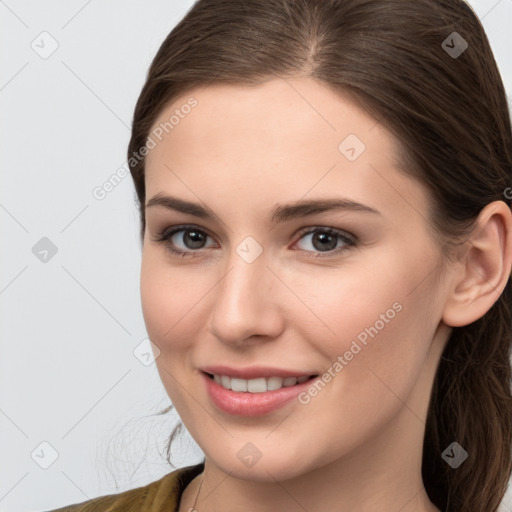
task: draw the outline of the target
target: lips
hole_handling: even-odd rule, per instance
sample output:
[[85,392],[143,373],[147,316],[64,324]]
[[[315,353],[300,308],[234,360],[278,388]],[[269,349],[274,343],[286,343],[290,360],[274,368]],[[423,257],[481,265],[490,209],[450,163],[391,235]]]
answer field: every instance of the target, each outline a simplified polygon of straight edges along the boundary
[[218,410],[233,416],[248,416],[253,417],[268,414],[279,409],[292,402],[294,398],[313,384],[315,379],[309,379],[301,383],[288,387],[284,387],[276,390],[252,393],[253,392],[238,392],[226,389],[218,383],[206,372],[201,372],[201,376],[205,386],[205,390],[211,402]]

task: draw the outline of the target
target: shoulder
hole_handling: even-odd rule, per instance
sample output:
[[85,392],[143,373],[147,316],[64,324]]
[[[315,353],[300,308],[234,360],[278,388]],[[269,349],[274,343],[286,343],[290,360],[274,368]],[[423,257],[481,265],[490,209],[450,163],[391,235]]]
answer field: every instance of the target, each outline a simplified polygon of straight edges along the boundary
[[196,465],[180,468],[155,481],[143,486],[116,494],[111,494],[90,499],[81,503],[73,504],[46,512],[164,512],[174,512],[178,510],[179,499],[188,483],[204,469],[204,462]]

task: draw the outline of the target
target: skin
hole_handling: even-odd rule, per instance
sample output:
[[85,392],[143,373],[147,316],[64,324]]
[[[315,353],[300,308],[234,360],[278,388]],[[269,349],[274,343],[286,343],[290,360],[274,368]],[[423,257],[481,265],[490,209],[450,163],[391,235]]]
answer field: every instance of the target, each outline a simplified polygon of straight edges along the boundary
[[[469,324],[486,313],[504,289],[512,264],[512,216],[506,203],[497,200],[486,207],[471,238],[453,259],[446,259],[427,219],[430,200],[424,187],[397,169],[397,140],[383,126],[348,100],[309,77],[270,79],[256,86],[218,84],[192,89],[164,109],[154,126],[165,121],[193,95],[199,103],[147,156],[145,184],[147,201],[160,192],[210,207],[217,217],[212,221],[158,206],[146,207],[147,223],[144,237],[141,276],[142,308],[149,336],[161,352],[155,361],[165,388],[187,429],[206,455],[205,471],[188,485],[181,500],[179,512],[189,511],[204,477],[196,508],[199,512],[249,510],[255,512],[277,510],[318,512],[326,510],[421,512],[438,510],[428,499],[421,477],[422,448],[427,410],[436,368],[452,327]],[[403,307],[306,406],[294,400],[270,414],[248,419],[221,412],[211,402],[197,368],[215,363],[243,367],[261,364],[321,374],[346,352],[360,333],[371,326],[397,302]],[[271,224],[268,218],[274,206],[304,199],[343,197],[369,206],[381,212],[331,211]],[[171,254],[164,243],[153,240],[163,229],[189,223],[206,232],[203,246],[189,244],[184,230],[173,236],[174,248],[196,253],[182,258]],[[312,236],[329,227],[358,237],[358,246],[346,246],[341,238],[325,249]],[[337,148],[348,134],[355,134],[367,147],[355,161],[349,161]],[[250,235],[264,251],[250,264],[235,249]],[[242,463],[236,453],[249,442],[256,446],[262,456],[251,468]]]

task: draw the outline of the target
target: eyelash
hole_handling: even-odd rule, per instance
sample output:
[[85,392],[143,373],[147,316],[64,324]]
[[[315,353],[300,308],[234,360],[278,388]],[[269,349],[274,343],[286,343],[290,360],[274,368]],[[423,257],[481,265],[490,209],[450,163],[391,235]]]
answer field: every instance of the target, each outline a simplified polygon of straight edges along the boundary
[[[316,226],[306,231],[300,231],[300,239],[307,235],[318,231],[324,233],[336,236],[344,242],[345,246],[323,253],[310,254],[313,251],[305,251],[309,257],[315,258],[330,257],[336,256],[358,245],[358,241],[355,236],[334,228],[320,227]],[[173,235],[181,231],[195,231],[207,236],[211,236],[206,231],[193,225],[180,225],[170,231],[166,228],[155,235],[152,241],[164,244],[167,250],[171,253],[180,257],[184,257],[189,255],[193,255],[205,249],[190,250],[184,251],[175,249],[171,246],[170,239]]]

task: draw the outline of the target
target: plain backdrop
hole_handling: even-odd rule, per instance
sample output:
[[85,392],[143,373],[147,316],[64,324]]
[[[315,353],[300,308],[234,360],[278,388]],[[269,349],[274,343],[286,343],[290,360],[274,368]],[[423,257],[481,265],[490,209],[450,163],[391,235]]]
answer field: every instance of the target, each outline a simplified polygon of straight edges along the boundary
[[[0,373],[0,512],[37,512],[144,485],[173,470],[164,457],[164,444],[177,420],[177,415],[151,416],[171,403],[147,354],[148,343],[140,305],[139,288],[140,253],[138,217],[131,178],[127,176],[101,200],[92,193],[114,174],[123,175],[133,110],[148,67],[161,42],[192,5],[192,0],[112,1],[85,0],[21,1],[0,1],[1,67],[0,81],[1,161],[0,213],[2,263],[0,267],[1,348]],[[512,0],[472,0],[473,5],[486,28],[508,92],[512,98]],[[199,463],[203,454],[187,433],[172,451],[176,467]],[[512,499],[507,496],[502,505],[504,511],[512,511]]]

